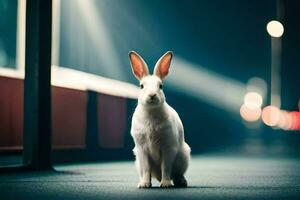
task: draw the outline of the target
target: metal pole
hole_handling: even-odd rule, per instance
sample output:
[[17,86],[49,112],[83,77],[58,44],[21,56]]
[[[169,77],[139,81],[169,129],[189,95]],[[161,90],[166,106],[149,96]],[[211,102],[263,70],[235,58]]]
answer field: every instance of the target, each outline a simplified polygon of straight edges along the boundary
[[51,53],[52,9],[52,0],[27,0],[26,5],[26,42],[25,65],[24,96],[24,151],[24,165],[34,170],[42,170],[51,169],[51,88]]

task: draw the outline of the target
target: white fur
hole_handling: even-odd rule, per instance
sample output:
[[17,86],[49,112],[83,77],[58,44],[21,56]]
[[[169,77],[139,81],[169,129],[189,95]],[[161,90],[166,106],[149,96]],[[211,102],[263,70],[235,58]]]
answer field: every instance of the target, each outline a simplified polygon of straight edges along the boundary
[[[140,188],[151,187],[151,177],[155,177],[159,181],[161,187],[168,187],[172,186],[171,179],[175,185],[185,187],[187,184],[184,174],[187,170],[190,157],[190,148],[184,139],[184,132],[183,125],[176,111],[166,103],[164,94],[162,90],[159,86],[162,82],[161,78],[156,75],[148,75],[140,78],[140,84],[143,84],[143,89],[140,90],[140,94],[138,100],[138,104],[133,115],[132,120],[131,134],[135,143],[134,153],[136,156],[136,167],[140,177],[140,180],[138,186]],[[156,95],[153,101],[150,96],[154,94]]]

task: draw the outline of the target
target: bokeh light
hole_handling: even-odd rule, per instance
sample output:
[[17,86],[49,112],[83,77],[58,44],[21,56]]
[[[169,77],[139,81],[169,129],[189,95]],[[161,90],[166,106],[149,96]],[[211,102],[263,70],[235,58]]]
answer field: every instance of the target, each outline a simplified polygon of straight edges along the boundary
[[267,32],[268,32],[270,36],[275,37],[277,38],[282,36],[284,32],[284,28],[282,24],[279,21],[274,20],[270,21],[267,25]]
[[244,102],[245,106],[249,108],[250,109],[255,109],[260,108],[263,102],[262,96],[259,94],[255,92],[251,92],[247,93],[244,97]]
[[259,107],[254,108],[250,108],[244,104],[243,104],[240,109],[240,114],[242,118],[246,121],[253,122],[259,120],[261,115],[261,108]]
[[292,122],[291,129],[294,130],[299,130],[300,128],[300,112],[294,111],[292,112],[290,112],[291,118],[292,118]]
[[277,126],[282,129],[285,130],[290,130],[292,126],[293,120],[291,115],[287,111],[281,110],[280,112],[280,116]]
[[281,129],[286,130],[300,130],[300,112],[296,111],[291,111],[293,112],[278,109],[277,107],[273,106],[268,106],[264,108],[262,112],[262,119],[265,124],[269,126],[275,126]]
[[269,126],[274,126],[278,125],[278,124],[280,120],[281,115],[281,111],[275,106],[270,105],[270,106],[265,107],[262,112],[262,119],[265,124]]
[[256,92],[262,95],[263,98],[266,95],[267,91],[267,84],[265,80],[259,77],[253,77],[249,79],[247,83],[247,91],[250,92]]

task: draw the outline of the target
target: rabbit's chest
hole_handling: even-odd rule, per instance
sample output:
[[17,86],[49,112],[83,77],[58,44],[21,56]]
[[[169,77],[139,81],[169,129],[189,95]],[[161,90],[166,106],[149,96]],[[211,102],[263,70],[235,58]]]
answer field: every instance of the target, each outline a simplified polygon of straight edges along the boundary
[[147,129],[150,131],[146,134],[147,139],[146,140],[147,145],[149,154],[153,161],[157,163],[159,163],[161,159],[161,155],[167,145],[168,147],[171,139],[172,141],[171,127],[167,125],[163,124],[154,124],[150,127],[152,128]]
[[172,130],[171,126],[170,126],[167,124],[153,123],[149,123],[148,126],[147,130],[148,130],[146,134],[147,140],[146,140],[148,144],[151,148],[155,148],[158,149],[168,141],[169,138],[170,140]]
[[163,120],[159,118],[147,118],[149,119],[139,120],[134,120],[135,124],[134,122],[132,129],[132,133],[135,138],[135,141],[146,149],[161,149],[161,147],[165,145],[175,136],[172,124],[168,119]]

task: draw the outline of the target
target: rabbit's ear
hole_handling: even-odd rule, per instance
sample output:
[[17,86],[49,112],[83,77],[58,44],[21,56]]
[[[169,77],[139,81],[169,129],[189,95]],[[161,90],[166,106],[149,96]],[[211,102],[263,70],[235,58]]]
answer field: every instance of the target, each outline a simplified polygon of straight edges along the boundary
[[174,54],[170,51],[169,51],[165,53],[157,62],[154,69],[154,75],[158,76],[159,77],[162,79],[163,79],[168,75],[171,62],[173,55]]
[[130,51],[129,54],[129,56],[131,64],[132,71],[135,76],[138,80],[140,80],[144,77],[148,75],[149,75],[149,71],[147,65],[140,55],[139,55],[135,52],[134,51]]

